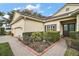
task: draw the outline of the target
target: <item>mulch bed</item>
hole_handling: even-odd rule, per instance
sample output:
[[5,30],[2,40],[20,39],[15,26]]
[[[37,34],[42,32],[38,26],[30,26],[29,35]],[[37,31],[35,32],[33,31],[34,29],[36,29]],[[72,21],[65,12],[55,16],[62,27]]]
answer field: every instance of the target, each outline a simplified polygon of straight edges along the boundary
[[25,41],[23,41],[19,39],[20,41],[34,50],[39,53],[43,52],[44,50],[50,46],[51,46],[52,43],[53,45],[53,42],[31,42],[29,43]]
[[30,43],[28,46],[32,48],[36,51],[38,52],[42,52],[44,50],[51,45],[49,43],[41,42],[33,42],[35,43]]

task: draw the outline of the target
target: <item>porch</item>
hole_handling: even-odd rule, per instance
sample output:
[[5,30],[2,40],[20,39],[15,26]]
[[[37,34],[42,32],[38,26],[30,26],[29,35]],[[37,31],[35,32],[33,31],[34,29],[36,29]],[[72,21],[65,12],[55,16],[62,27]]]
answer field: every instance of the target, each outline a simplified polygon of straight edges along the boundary
[[69,36],[69,32],[72,31],[76,31],[76,19],[74,19],[70,20],[60,21],[60,26],[61,24],[60,30],[60,34],[61,32],[62,37],[66,37]]

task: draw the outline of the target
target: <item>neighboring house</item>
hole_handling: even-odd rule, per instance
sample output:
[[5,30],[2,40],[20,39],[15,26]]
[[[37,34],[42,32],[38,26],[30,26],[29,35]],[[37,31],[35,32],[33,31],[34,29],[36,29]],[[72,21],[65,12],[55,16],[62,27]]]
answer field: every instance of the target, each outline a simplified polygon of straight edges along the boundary
[[4,28],[6,32],[10,32],[11,30],[11,26],[8,22],[7,24],[7,20],[6,22],[7,19],[1,16],[0,19],[0,20],[2,24],[1,28]]
[[46,20],[39,19],[28,16],[21,15],[20,13],[15,12],[15,14],[12,22],[11,23],[12,28],[12,32],[14,35],[14,36],[18,37],[22,37],[22,33],[25,32],[30,32],[45,31],[52,30],[56,31],[60,31],[60,35],[63,36],[68,36],[70,30],[71,31],[79,31],[79,4],[77,3],[68,3],[66,4],[58,11],[52,16],[47,18]]
[[4,28],[6,32],[11,32],[11,25],[7,23],[4,23],[2,27]]

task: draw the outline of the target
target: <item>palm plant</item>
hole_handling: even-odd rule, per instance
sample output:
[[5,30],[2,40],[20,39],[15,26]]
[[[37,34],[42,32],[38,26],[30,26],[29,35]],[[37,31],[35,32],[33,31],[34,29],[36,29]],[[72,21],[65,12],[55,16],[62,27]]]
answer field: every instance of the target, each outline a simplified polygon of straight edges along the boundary
[[14,16],[14,12],[16,11],[13,10],[9,12],[8,13],[9,17],[10,16],[8,21],[6,21],[10,23],[12,20]]
[[32,15],[33,10],[32,12],[32,10],[25,9],[19,12],[23,15]]
[[[0,11],[0,17],[3,17],[5,13]],[[0,28],[3,24],[3,20],[0,20]]]
[[4,16],[5,13],[0,11],[0,16]]

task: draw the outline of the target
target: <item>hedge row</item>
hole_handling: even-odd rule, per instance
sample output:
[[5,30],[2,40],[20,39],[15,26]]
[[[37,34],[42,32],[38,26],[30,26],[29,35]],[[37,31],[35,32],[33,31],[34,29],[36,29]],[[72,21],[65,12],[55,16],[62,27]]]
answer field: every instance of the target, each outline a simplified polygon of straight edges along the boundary
[[59,40],[60,38],[60,33],[56,31],[57,32],[27,32],[23,33],[23,39],[24,41],[28,41],[29,43],[29,41],[33,42],[40,41],[46,41],[55,42]]
[[76,31],[73,31],[69,32],[69,34],[70,38],[75,39],[79,39],[79,30],[78,32]]
[[73,31],[72,30],[69,34],[69,35],[71,39],[70,41],[71,43],[70,47],[75,48],[73,49],[79,50],[79,32]]

